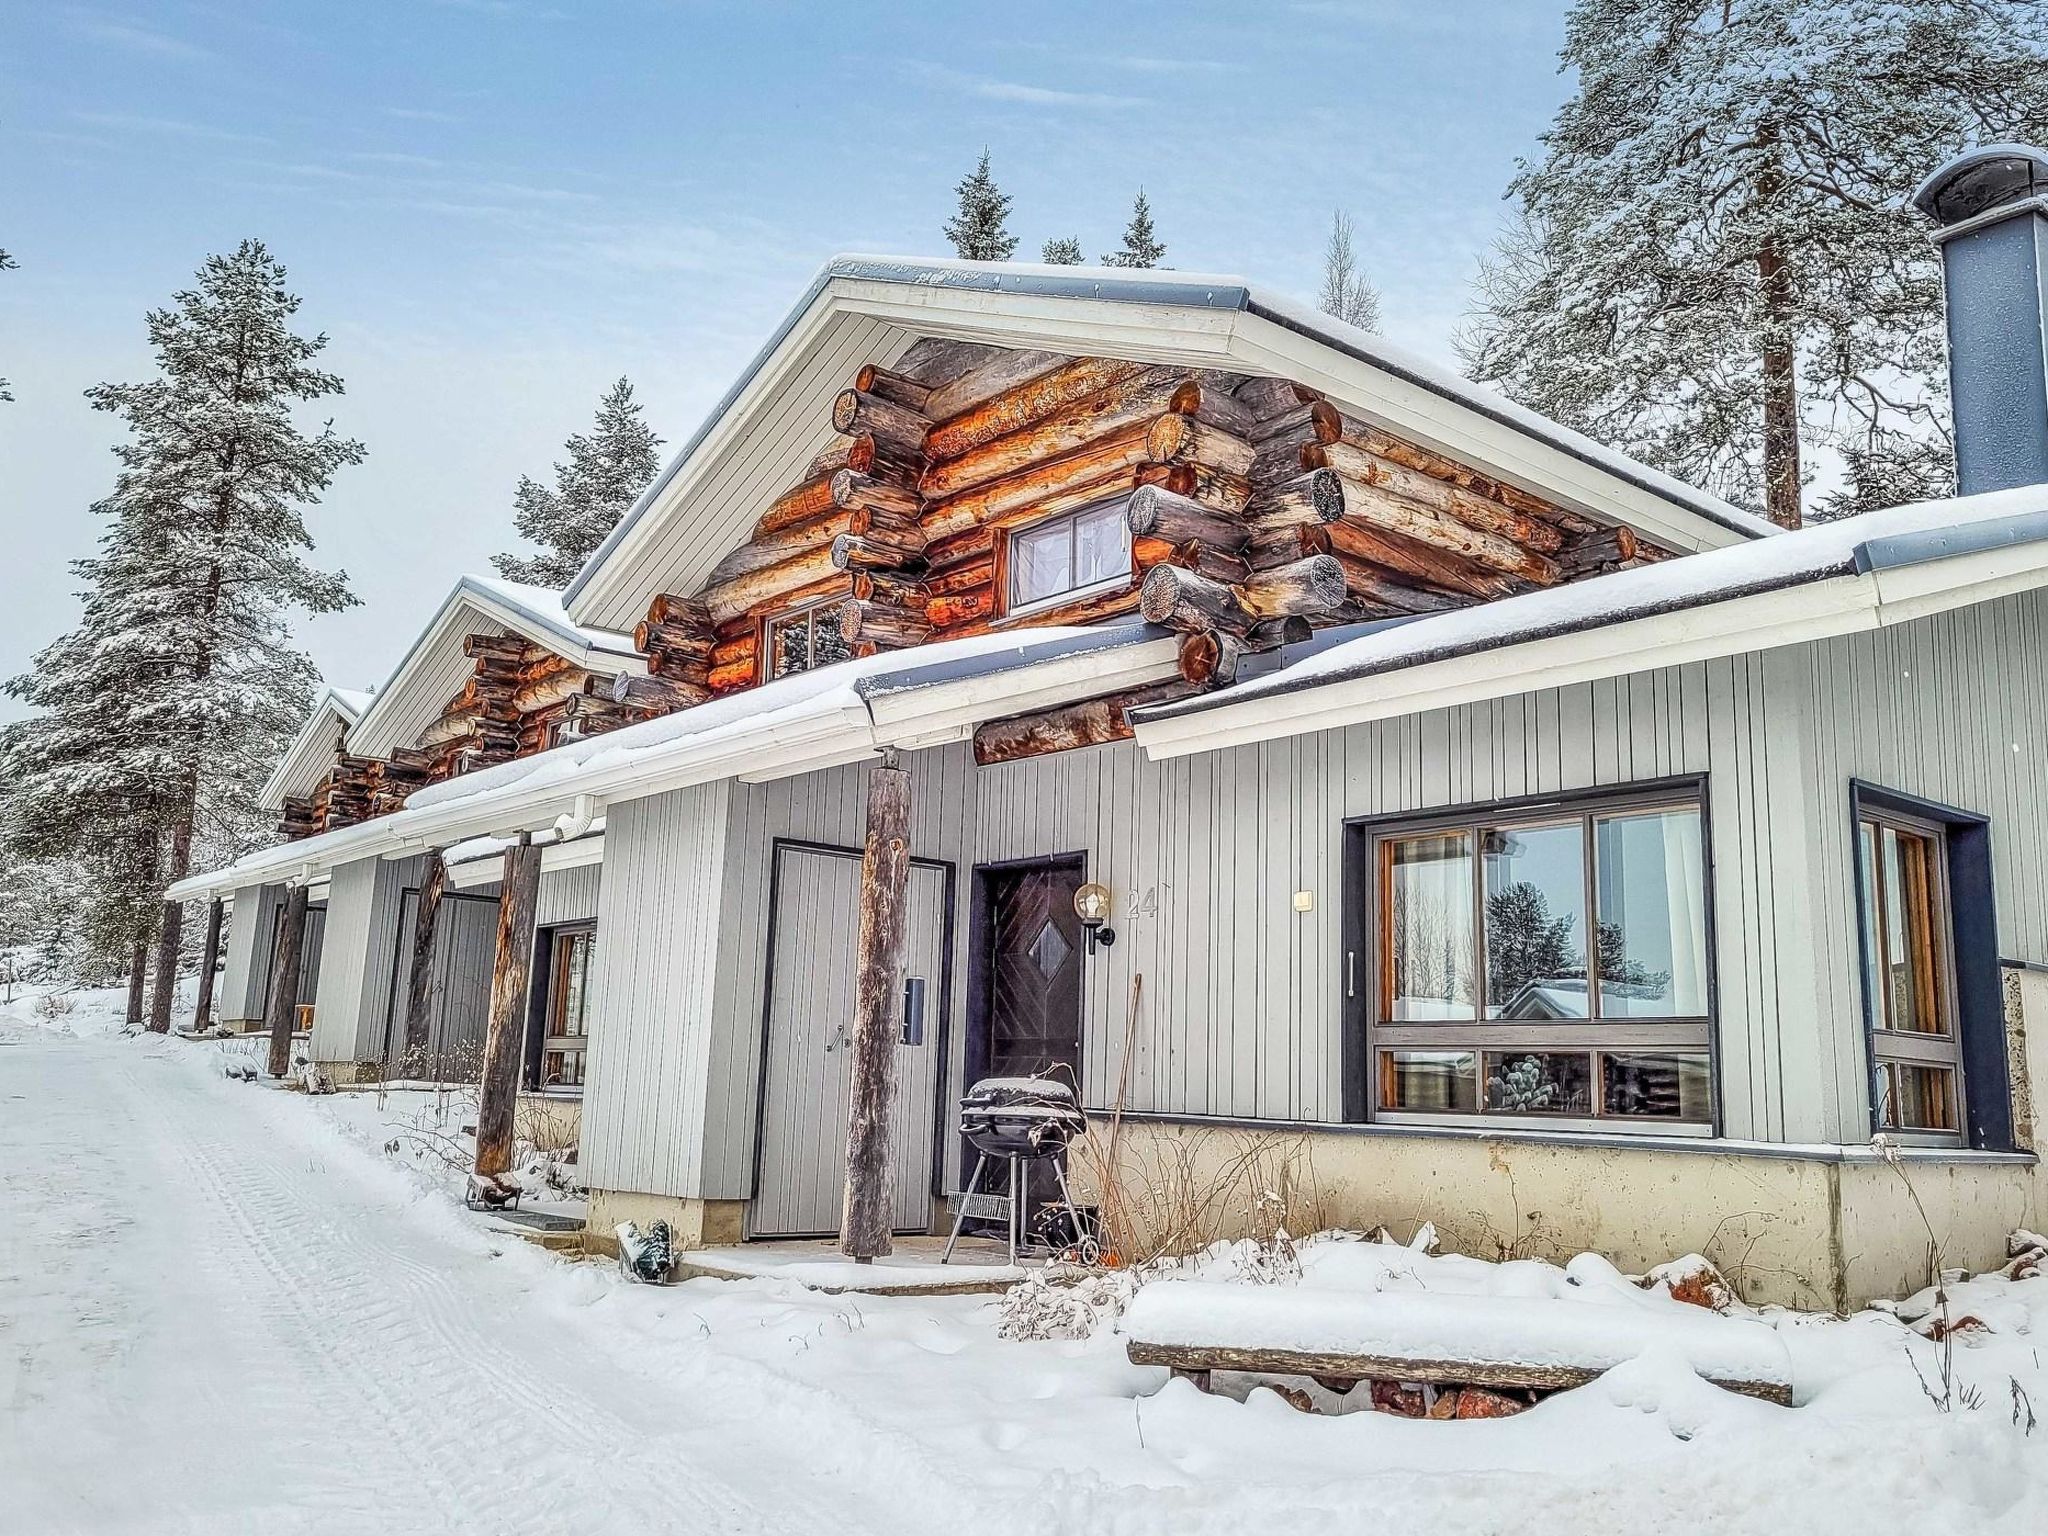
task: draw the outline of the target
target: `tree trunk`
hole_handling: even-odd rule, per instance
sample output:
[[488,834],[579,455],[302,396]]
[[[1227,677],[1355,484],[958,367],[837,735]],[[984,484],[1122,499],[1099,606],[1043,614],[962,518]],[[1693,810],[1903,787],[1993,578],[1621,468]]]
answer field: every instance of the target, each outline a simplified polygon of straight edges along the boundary
[[910,779],[891,754],[870,773],[858,933],[855,1011],[851,1036],[851,1083],[840,1251],[861,1263],[890,1253],[893,1208],[892,1109],[906,940]]
[[432,965],[437,923],[448,871],[440,849],[429,852],[429,864],[418,895],[407,986],[404,1040],[406,1070],[424,1062],[429,1041]]
[[290,1069],[290,1048],[297,1010],[297,996],[301,979],[304,934],[309,902],[309,886],[300,882],[289,887],[272,960],[271,978],[265,1020],[269,1036],[268,1072],[274,1078],[283,1078]]
[[510,1169],[520,1062],[526,1026],[542,848],[526,841],[506,849],[500,899],[497,943],[480,1090],[474,1170],[482,1178],[496,1178]]
[[125,1018],[125,1024],[131,1028],[142,1024],[145,976],[148,960],[148,945],[145,939],[137,938],[133,945],[128,983]]
[[215,970],[218,958],[223,916],[223,901],[217,896],[210,900],[197,981],[197,991],[193,1022],[195,1032],[204,1031],[210,1023],[215,987]]
[[1762,350],[1764,432],[1763,450],[1766,508],[1770,520],[1784,528],[1795,529],[1802,524],[1799,402],[1796,369],[1792,273],[1774,237],[1766,240],[1758,255],[1758,271],[1767,316]]
[[[179,902],[164,899],[160,909],[154,982],[150,1000],[148,1027],[151,1032],[168,1033],[182,942],[183,905]],[[196,792],[196,776],[181,790],[171,834],[168,870],[163,873],[162,883],[165,887],[185,878],[190,871]]]

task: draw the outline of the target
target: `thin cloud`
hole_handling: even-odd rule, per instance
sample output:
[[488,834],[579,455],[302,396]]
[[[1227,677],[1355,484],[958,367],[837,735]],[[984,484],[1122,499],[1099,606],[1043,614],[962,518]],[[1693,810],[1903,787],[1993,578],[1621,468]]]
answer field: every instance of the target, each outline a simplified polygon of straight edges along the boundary
[[430,0],[445,9],[461,10],[475,14],[508,19],[515,18],[556,21],[569,19],[568,13],[552,6],[531,3],[531,0]]
[[137,133],[248,143],[271,143],[268,137],[180,119],[128,114],[79,110],[69,114],[75,120],[104,128]]
[[367,163],[387,165],[396,167],[425,170],[445,168],[446,162],[432,157],[412,153],[386,151],[380,152],[356,151],[350,153],[348,158]]
[[1219,60],[1197,59],[1179,59],[1144,56],[1107,57],[1099,62],[1132,72],[1163,75],[1182,74],[1219,74],[1237,70],[1239,66]]
[[84,38],[131,51],[159,57],[198,61],[218,58],[211,50],[130,20],[75,12],[71,21],[72,31]]
[[1149,104],[1142,98],[1106,93],[1071,91],[965,72],[930,63],[913,64],[916,73],[933,82],[984,99],[1037,106],[1116,108],[1130,108]]
[[401,120],[453,124],[464,121],[459,115],[436,109],[390,106],[380,108],[383,114]]

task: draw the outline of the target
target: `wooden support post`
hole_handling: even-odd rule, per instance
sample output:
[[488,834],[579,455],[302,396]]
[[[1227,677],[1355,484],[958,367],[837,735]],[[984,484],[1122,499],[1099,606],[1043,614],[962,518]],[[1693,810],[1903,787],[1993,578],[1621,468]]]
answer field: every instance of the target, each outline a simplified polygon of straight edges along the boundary
[[418,894],[407,984],[404,1039],[404,1069],[407,1074],[423,1064],[429,1040],[432,967],[436,928],[447,876],[442,850],[430,850],[428,866]]
[[289,1072],[291,1040],[297,1014],[297,996],[301,979],[304,935],[309,901],[309,883],[300,880],[289,887],[276,938],[265,1018],[269,1036],[268,1070],[271,1077],[282,1078]]
[[223,917],[223,901],[217,896],[210,900],[200,959],[193,1027],[196,1033],[204,1031],[210,1023],[215,985],[215,975]]
[[495,1179],[510,1170],[519,1070],[527,1018],[542,848],[524,840],[505,850],[492,989],[480,1089],[474,1171],[480,1178]]
[[907,933],[910,780],[891,752],[870,772],[858,931],[855,1012],[850,1043],[851,1079],[845,1182],[840,1249],[847,1256],[862,1264],[892,1252],[893,1203],[892,1114]]

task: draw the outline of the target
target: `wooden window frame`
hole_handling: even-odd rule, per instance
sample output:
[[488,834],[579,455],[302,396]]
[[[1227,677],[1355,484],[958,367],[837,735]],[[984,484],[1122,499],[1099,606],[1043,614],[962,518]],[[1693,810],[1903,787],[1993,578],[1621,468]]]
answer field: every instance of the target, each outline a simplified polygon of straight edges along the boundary
[[1013,552],[1016,541],[1061,523],[1068,525],[1072,549],[1072,533],[1082,519],[1109,509],[1127,507],[1133,491],[1119,491],[1071,510],[1057,513],[1006,530],[1000,543],[993,573],[1002,616],[1017,617],[1040,613],[1129,586],[1135,565],[1134,542],[1127,523],[1119,520],[1125,556],[1124,568],[1115,575],[1020,602],[1014,595],[1017,567]]
[[[532,1059],[534,1080],[531,1091],[558,1097],[581,1097],[585,1082],[549,1084],[544,1074],[549,1051],[570,1052],[569,1041],[582,1042],[573,1049],[585,1058],[586,1071],[589,1039],[588,1017],[590,970],[586,968],[584,1002],[586,1013],[586,1028],[579,1034],[568,1034],[558,1028],[566,1001],[566,989],[561,984],[564,946],[573,942],[594,946],[597,926],[593,919],[550,926],[541,934],[545,949],[545,983],[534,1025],[541,1035]],[[587,968],[594,959],[594,952],[585,959]]]
[[[1705,779],[1690,777],[1597,790],[1358,819],[1346,825],[1356,841],[1347,846],[1345,1000],[1345,1120],[1395,1125],[1564,1131],[1629,1136],[1713,1137],[1721,1130],[1712,838]],[[1524,1020],[1486,1020],[1485,862],[1479,837],[1483,831],[1576,824],[1580,825],[1583,907],[1589,944],[1599,921],[1594,823],[1605,816],[1693,810],[1700,826],[1705,1012],[1679,1019],[1601,1019],[1597,986],[1589,979],[1586,1019],[1533,1027]],[[1464,1021],[1393,1021],[1382,1018],[1389,951],[1383,924],[1391,905],[1385,889],[1383,848],[1405,839],[1459,832],[1472,836],[1474,1018]],[[1707,1074],[1708,1112],[1704,1121],[1604,1114],[1606,1057],[1641,1054],[1703,1055]],[[1588,1115],[1488,1111],[1483,1100],[1487,1055],[1506,1052],[1586,1054],[1593,1088]],[[1402,1110],[1384,1104],[1381,1053],[1394,1049],[1472,1051],[1479,1055],[1481,1107],[1470,1112]]]
[[[814,616],[821,611],[836,607],[845,600],[843,596],[833,596],[804,603],[765,616],[761,619],[757,645],[758,658],[757,681],[761,683],[816,670]],[[804,620],[807,636],[807,665],[801,668],[779,673],[774,670],[777,655],[776,634],[778,628],[799,619]]]
[[[1902,807],[1885,796],[1859,789],[1854,798],[1855,913],[1867,1040],[1873,1130],[1913,1144],[1958,1145],[1965,1141],[1971,1121],[1961,1013],[1958,1006],[1956,969],[1957,923],[1950,882],[1949,823]],[[1864,826],[1920,839],[1929,845],[1928,928],[1934,955],[1933,974],[1927,979],[1935,991],[1934,1012],[1943,1021],[1941,1032],[1891,1029],[1888,993],[1872,990],[1872,973],[1884,951],[1888,932],[1884,898],[1884,845],[1881,835],[1875,839],[1872,859],[1878,889],[1870,890],[1861,846]],[[1951,1130],[1897,1126],[1887,1108],[1892,1101],[1890,1068],[1915,1065],[1940,1068],[1951,1073]],[[1879,930],[1873,934],[1865,917],[1874,912]]]

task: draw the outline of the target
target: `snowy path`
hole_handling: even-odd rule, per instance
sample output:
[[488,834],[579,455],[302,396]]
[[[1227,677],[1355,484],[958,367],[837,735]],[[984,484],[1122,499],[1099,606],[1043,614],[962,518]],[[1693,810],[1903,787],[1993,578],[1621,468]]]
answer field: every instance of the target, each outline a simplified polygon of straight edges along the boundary
[[244,1089],[238,1102],[173,1056],[180,1046],[0,1037],[0,1531],[767,1531],[864,1529],[858,1492],[807,1471],[798,1447],[767,1442],[680,1389],[626,1376],[531,1303],[520,1263],[495,1261],[462,1226],[391,1220],[389,1194],[291,1132],[304,1104]]

